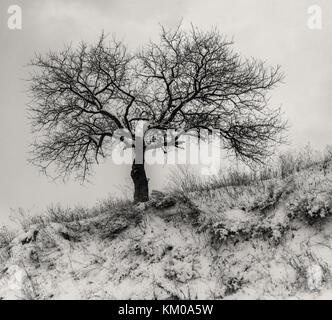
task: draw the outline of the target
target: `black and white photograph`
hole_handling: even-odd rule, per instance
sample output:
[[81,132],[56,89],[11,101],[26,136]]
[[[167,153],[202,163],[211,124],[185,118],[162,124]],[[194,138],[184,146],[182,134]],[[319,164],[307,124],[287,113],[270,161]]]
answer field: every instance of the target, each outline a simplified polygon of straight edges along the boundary
[[[116,315],[150,318],[154,315],[213,315],[214,301],[237,300],[332,300],[332,2],[327,0],[135,0],[0,0],[0,300],[122,300],[115,310]],[[136,302],[182,300],[159,308]]]

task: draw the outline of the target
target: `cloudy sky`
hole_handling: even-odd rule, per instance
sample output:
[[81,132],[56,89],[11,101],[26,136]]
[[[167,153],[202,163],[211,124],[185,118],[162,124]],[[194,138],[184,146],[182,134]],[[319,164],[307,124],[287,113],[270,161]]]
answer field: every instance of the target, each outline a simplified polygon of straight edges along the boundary
[[[109,194],[122,192],[123,188],[117,185],[130,183],[128,167],[117,167],[108,162],[98,167],[90,184],[81,185],[74,181],[65,184],[52,182],[39,174],[37,169],[27,163],[27,155],[32,139],[27,114],[26,105],[28,101],[26,80],[29,69],[25,66],[35,51],[44,52],[49,49],[56,49],[69,42],[77,43],[81,40],[95,41],[102,30],[123,40],[133,50],[143,43],[158,36],[158,23],[168,26],[176,26],[182,18],[185,27],[191,23],[203,29],[209,29],[214,26],[227,35],[234,38],[236,50],[248,57],[256,57],[266,61],[272,65],[280,64],[286,76],[285,83],[274,91],[271,103],[276,106],[282,106],[291,126],[289,133],[289,142],[291,147],[298,147],[310,142],[312,146],[318,149],[332,143],[331,108],[332,92],[331,88],[332,82],[332,2],[328,0],[234,0],[230,1],[222,0],[139,0],[34,0],[24,1],[0,0],[0,86],[1,90],[0,137],[1,154],[0,163],[0,220],[8,217],[11,208],[23,207],[34,212],[51,203],[74,204],[80,203],[91,204]],[[21,5],[23,17],[23,30],[9,30],[7,24],[8,17],[7,8],[13,4]],[[312,5],[319,5],[322,10],[322,30],[312,30],[308,28],[308,8]],[[149,169],[152,187],[160,185],[160,171],[165,177],[167,169],[158,167]]]

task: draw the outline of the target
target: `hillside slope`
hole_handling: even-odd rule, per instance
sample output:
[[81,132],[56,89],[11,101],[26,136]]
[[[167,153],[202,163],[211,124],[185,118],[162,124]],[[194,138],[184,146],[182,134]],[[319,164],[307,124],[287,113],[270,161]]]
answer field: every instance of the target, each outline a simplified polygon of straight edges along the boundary
[[229,188],[187,194],[167,195],[154,191],[150,203],[133,206],[128,204],[80,216],[81,217],[55,214],[52,218],[36,219],[24,225],[24,229],[12,239],[3,238],[0,251],[0,299],[281,299],[332,298],[332,242],[331,238],[332,222],[332,170],[330,165],[322,167],[318,165],[283,179],[274,179],[249,186]]

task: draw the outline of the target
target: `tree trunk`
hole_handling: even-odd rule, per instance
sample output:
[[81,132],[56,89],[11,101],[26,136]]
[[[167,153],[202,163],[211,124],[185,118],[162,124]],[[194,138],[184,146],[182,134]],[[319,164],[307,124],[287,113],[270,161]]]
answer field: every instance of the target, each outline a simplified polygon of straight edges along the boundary
[[149,200],[148,184],[148,180],[146,176],[144,165],[144,163],[142,164],[136,164],[134,160],[132,167],[131,173],[131,177],[134,183],[134,201],[135,203],[140,202],[145,202]]

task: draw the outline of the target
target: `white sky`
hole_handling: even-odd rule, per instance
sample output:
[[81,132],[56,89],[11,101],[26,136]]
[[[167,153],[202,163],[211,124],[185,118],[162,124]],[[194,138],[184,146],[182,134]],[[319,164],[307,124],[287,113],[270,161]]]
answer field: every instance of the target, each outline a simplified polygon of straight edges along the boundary
[[[188,0],[180,1],[142,0],[138,1],[120,0],[38,0],[22,1],[0,0],[0,86],[1,90],[0,137],[1,154],[0,161],[0,221],[8,216],[11,208],[23,207],[33,212],[51,203],[74,204],[79,203],[92,204],[110,194],[119,192],[119,183],[129,183],[129,167],[119,167],[107,162],[97,168],[91,184],[83,186],[74,181],[64,185],[60,183],[55,184],[43,176],[39,175],[38,170],[27,163],[27,153],[32,139],[26,109],[27,98],[25,80],[28,70],[25,66],[35,51],[40,52],[61,47],[65,43],[83,40],[96,41],[102,29],[121,38],[133,49],[158,34],[158,22],[168,26],[176,26],[182,17],[184,26],[188,26],[191,22],[200,28],[209,29],[214,26],[227,35],[234,38],[236,50],[247,57],[253,56],[265,60],[272,65],[280,64],[286,76],[284,84],[273,92],[271,103],[275,106],[282,106],[291,126],[288,139],[293,148],[310,142],[314,148],[322,148],[327,144],[332,144],[331,108],[332,92],[331,88],[332,80],[332,2],[328,0],[234,0],[230,1],[216,0]],[[7,30],[7,9],[12,4],[19,4],[23,12],[23,29],[17,31]],[[308,15],[307,10],[310,5],[318,5],[322,7],[323,30],[310,30],[307,26]],[[161,179],[159,174],[166,175],[167,170],[157,167],[148,169],[152,187],[160,185],[166,179]]]

